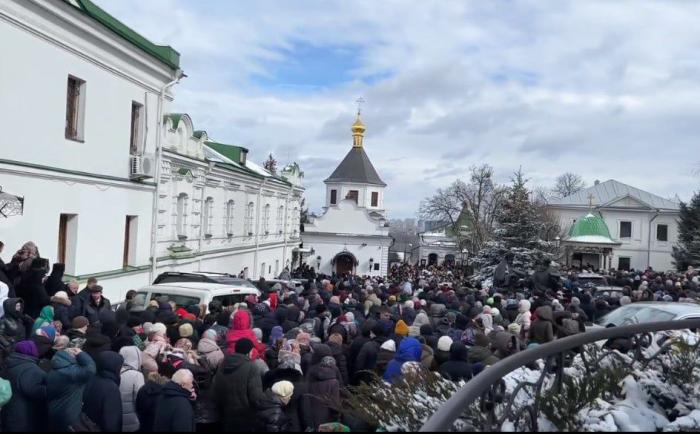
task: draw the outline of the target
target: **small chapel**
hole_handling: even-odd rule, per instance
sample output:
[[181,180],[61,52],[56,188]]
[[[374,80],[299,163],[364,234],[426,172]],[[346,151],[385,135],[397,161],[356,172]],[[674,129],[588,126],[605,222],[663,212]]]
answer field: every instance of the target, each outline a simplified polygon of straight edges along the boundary
[[351,149],[333,172],[324,182],[326,186],[326,196],[324,213],[305,225],[302,240],[307,254],[304,261],[319,272],[325,274],[373,276],[385,276],[388,271],[388,254],[392,239],[389,235],[389,226],[387,218],[387,211],[384,206],[384,192],[387,184],[382,181],[364,149],[364,134],[366,129],[358,109],[357,117],[351,129],[353,141]]

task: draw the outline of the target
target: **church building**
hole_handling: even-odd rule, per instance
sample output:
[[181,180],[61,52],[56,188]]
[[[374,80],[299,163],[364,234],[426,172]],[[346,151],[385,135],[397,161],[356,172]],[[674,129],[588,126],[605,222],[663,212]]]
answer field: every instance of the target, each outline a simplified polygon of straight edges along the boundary
[[387,274],[388,266],[388,254],[392,239],[389,235],[389,226],[384,205],[384,190],[386,186],[372,164],[364,149],[363,143],[365,128],[358,111],[356,122],[352,125],[353,145],[349,152],[331,175],[324,182],[326,186],[326,201],[324,214],[315,218],[305,226],[302,239],[306,253],[305,262],[321,273],[328,274],[336,273],[340,274],[349,273],[361,275],[383,276]]

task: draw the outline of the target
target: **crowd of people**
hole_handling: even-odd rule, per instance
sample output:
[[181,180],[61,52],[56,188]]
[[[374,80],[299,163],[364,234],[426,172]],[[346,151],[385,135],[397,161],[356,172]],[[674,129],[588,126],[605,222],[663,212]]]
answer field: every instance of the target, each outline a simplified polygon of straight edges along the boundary
[[597,295],[594,289],[578,284],[574,274],[538,283],[535,278],[512,281],[502,287],[473,282],[460,270],[446,267],[394,266],[387,277],[322,276],[307,268],[283,275],[305,275],[303,290],[258,280],[261,296],[248,296],[236,305],[224,306],[215,301],[206,306],[195,305],[181,306],[166,298],[152,299],[146,307],[131,302],[134,292],[127,293],[127,301],[113,310],[98,281],[92,278],[82,290],[76,281],[64,282],[62,264],[49,265],[34,243],[26,243],[7,264],[0,260],[0,398],[2,431],[230,431],[234,432],[343,431],[373,428],[341,411],[341,402],[360,382],[385,381],[388,387],[413,370],[436,371],[450,381],[467,381],[491,365],[525,348],[584,331],[586,325],[620,305],[647,300],[680,301],[693,298],[700,288],[698,272],[690,268],[686,273],[620,272],[608,276],[624,288],[619,297]]

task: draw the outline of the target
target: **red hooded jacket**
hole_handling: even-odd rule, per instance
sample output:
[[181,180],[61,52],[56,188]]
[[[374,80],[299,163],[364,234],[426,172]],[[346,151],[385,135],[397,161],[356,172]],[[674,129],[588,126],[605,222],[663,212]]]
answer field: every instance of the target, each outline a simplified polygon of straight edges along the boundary
[[235,345],[237,341],[245,338],[253,342],[255,346],[251,356],[251,360],[264,359],[264,355],[266,350],[266,346],[259,342],[252,330],[252,321],[249,312],[243,310],[239,310],[234,315],[232,328],[228,331],[226,339],[227,345],[227,351],[230,355],[235,353]]

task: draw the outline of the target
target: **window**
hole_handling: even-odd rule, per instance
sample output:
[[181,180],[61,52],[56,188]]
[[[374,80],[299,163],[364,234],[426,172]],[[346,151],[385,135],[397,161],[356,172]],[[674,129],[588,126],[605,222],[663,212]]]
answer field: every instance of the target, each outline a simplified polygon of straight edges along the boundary
[[204,235],[211,237],[212,233],[213,224],[213,213],[214,201],[212,197],[208,197],[205,202],[204,206],[202,222],[203,227]]
[[627,257],[622,257],[618,258],[618,270],[622,270],[629,271],[631,267],[631,259]]
[[226,217],[225,228],[227,236],[232,236],[234,232],[233,228],[234,224],[234,208],[235,202],[232,200],[228,200],[226,207]]
[[261,272],[259,277],[260,277],[264,278],[266,274],[266,263],[262,263],[261,268]]
[[138,227],[138,216],[126,216],[125,229],[123,263],[123,268],[125,269],[129,266],[136,266],[137,237]]
[[359,193],[358,190],[350,190],[346,196],[346,199],[350,199],[355,201],[356,205],[358,202]]
[[68,76],[67,85],[66,119],[65,136],[68,139],[80,141],[84,140],[84,126],[85,104],[85,81],[72,76]]
[[666,242],[668,241],[668,225],[663,224],[659,224],[658,226],[657,224],[657,241]]
[[183,239],[187,239],[187,215],[188,197],[186,193],[182,193],[177,197],[176,208],[177,215],[176,222],[176,231],[178,238]]
[[254,212],[255,204],[252,202],[250,202],[247,207],[246,211],[245,222],[245,227],[244,231],[246,235],[251,236],[253,235],[253,228]]
[[265,235],[269,234],[270,216],[270,204],[266,204],[263,211],[263,219],[262,223],[263,227],[263,232]]
[[375,263],[374,265],[374,269],[375,271],[379,271],[380,269],[380,265],[379,263]]
[[76,275],[75,268],[75,264],[77,241],[77,231],[78,215],[74,214],[60,214],[59,224],[58,245],[58,262],[65,264],[66,270],[66,274]]
[[282,234],[284,230],[283,226],[284,224],[284,206],[280,206],[277,211],[276,225],[278,233],[278,234]]
[[620,238],[631,238],[632,236],[632,222],[627,221],[623,221],[621,222],[620,223]]
[[132,101],[131,114],[131,125],[130,148],[130,155],[139,155],[142,151],[141,145],[143,138],[142,132],[143,108],[142,104]]
[[330,204],[332,205],[336,205],[337,203],[337,190],[333,189],[330,193]]
[[371,205],[372,207],[376,207],[378,206],[379,194],[378,192],[372,192],[371,199]]
[[274,276],[279,276],[280,272],[279,267],[279,260],[275,260],[275,272]]
[[297,207],[295,207],[291,218],[292,232],[293,237],[296,238],[299,232],[299,224],[298,222],[300,217],[299,210]]

